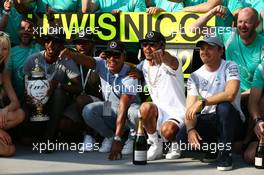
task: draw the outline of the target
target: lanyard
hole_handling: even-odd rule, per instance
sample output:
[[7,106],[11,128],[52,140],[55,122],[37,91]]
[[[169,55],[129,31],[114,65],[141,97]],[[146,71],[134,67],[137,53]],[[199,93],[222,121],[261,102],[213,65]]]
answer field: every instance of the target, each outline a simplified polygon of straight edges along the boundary
[[85,88],[88,81],[88,79],[91,73],[91,69],[88,69],[88,71],[85,78],[85,81],[84,78],[83,68],[81,64],[80,66],[81,80],[82,88],[83,92],[85,92]]
[[[106,90],[106,101],[109,101],[109,99],[111,91],[108,89],[111,89],[116,96],[118,97],[116,93],[115,92],[115,85],[116,87],[115,83],[118,77],[118,74],[115,74],[115,77],[113,82],[113,86],[111,85],[110,80],[110,72],[108,68],[107,71],[107,84],[105,88]],[[108,88],[109,86],[110,88]]]

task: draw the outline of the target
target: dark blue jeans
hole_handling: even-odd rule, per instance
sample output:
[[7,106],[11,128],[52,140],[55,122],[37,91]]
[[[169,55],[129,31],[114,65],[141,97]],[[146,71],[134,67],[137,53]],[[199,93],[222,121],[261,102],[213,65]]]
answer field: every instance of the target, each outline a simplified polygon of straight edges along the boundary
[[[216,108],[216,113],[204,114],[198,114],[197,117],[197,122],[196,127],[195,127],[197,131],[202,138],[202,143],[223,143],[224,145],[231,144],[234,140],[238,140],[242,138],[244,135],[244,124],[240,117],[240,113],[234,107],[231,103],[227,102],[223,102],[223,103],[218,104]],[[187,141],[186,128],[183,128],[177,138],[178,141],[185,142]]]

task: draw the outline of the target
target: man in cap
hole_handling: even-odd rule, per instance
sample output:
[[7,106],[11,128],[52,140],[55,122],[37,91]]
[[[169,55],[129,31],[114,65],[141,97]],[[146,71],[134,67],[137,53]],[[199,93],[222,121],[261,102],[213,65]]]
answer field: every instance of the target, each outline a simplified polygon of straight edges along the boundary
[[[253,80],[255,70],[257,69],[258,64],[260,64],[264,57],[264,37],[256,32],[256,29],[260,22],[258,18],[258,12],[253,8],[246,7],[239,11],[237,21],[237,28],[233,28],[232,30],[220,28],[216,28],[215,33],[220,40],[225,46],[225,52],[226,60],[230,60],[235,62],[239,68],[240,79],[241,99],[241,106],[243,111],[246,115],[245,116],[249,116],[247,111],[248,99],[250,92],[251,85]],[[217,6],[200,17],[197,20],[191,27],[192,31],[198,32],[205,28],[206,23],[214,16],[225,17],[226,12],[226,8],[222,6]],[[254,121],[249,117],[246,121],[247,128],[246,135],[242,141],[236,143],[237,146],[234,148],[239,150],[241,146],[242,152],[251,138],[253,129]]]
[[144,127],[148,135],[151,145],[147,153],[147,160],[153,160],[161,158],[163,153],[163,148],[162,139],[158,139],[158,133],[167,140],[172,141],[172,146],[169,152],[166,156],[167,159],[174,159],[180,157],[180,154],[177,143],[175,141],[176,135],[184,123],[185,106],[184,83],[181,62],[176,58],[165,51],[165,46],[166,42],[164,36],[158,32],[153,31],[146,34],[145,39],[140,40],[146,60],[144,60],[142,70],[151,97],[154,102],[144,102],[140,107],[140,114],[142,117]]
[[[52,35],[47,35],[43,38],[45,50],[34,54],[29,57],[26,62],[24,66],[24,72],[27,77],[31,76],[32,71],[35,67],[37,63],[44,72],[45,77],[47,78],[50,84],[50,88],[48,92],[49,99],[47,103],[49,110],[47,111],[50,116],[50,119],[47,123],[46,129],[44,135],[44,140],[53,140],[55,136],[57,127],[69,100],[71,94],[78,94],[81,92],[80,83],[80,74],[77,66],[75,62],[71,60],[61,59],[59,57],[60,52],[64,49],[65,40],[65,35],[59,34],[54,34]],[[38,126],[36,123],[31,123],[32,127]],[[29,112],[29,105],[27,105],[27,112]],[[53,151],[48,148],[47,151]]]
[[[104,101],[91,103],[86,105],[83,110],[83,116],[86,124],[92,128],[105,138],[98,152],[110,152],[109,159],[112,160],[118,159],[121,152],[124,154],[132,153],[133,140],[129,137],[122,150],[122,144],[121,139],[126,129],[134,129],[137,118],[137,115],[139,106],[135,103],[136,99],[138,80],[127,76],[130,70],[130,67],[124,63],[126,55],[123,43],[116,41],[112,41],[108,43],[107,50],[105,51],[106,55],[106,60],[99,57],[92,58],[82,54],[74,53],[66,49],[61,54],[61,56],[71,58],[78,63],[83,65],[88,68],[93,68],[99,75],[101,79],[102,90]],[[126,125],[128,122],[129,128]]]
[[[185,121],[188,138],[188,141],[193,148],[202,148],[207,145],[207,153],[203,161],[210,162],[217,158],[216,149],[212,150],[208,150],[211,146],[208,145],[216,144],[218,139],[219,157],[217,167],[218,170],[228,170],[232,169],[232,144],[233,140],[241,136],[243,129],[243,122],[245,119],[240,107],[240,83],[238,67],[234,62],[221,59],[223,52],[223,45],[217,37],[208,36],[195,45],[200,48],[200,56],[204,65],[190,75],[187,84],[187,99]],[[200,111],[200,114],[196,114]]]
[[[257,34],[256,29],[259,23],[258,14],[256,10],[248,7],[241,10],[238,15],[237,23],[237,27],[232,30],[221,30],[221,28],[216,28],[215,33],[224,45],[225,47],[225,51],[226,59],[231,60],[238,64],[240,73],[241,81],[240,85],[242,93],[242,101],[245,99],[246,104],[249,94],[251,85],[253,78],[254,72],[264,56],[262,52],[263,45],[264,39],[261,35]],[[217,16],[224,17],[227,10],[224,6],[217,6],[202,16],[198,18],[196,22],[190,27],[193,32],[198,32],[202,30],[206,24],[213,16]]]

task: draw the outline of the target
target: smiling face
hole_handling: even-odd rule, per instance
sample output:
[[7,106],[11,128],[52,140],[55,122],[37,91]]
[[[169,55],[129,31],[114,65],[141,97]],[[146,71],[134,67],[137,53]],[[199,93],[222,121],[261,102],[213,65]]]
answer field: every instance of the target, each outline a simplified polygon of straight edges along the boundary
[[4,62],[6,63],[9,56],[11,46],[10,41],[8,35],[4,34],[6,33],[1,32],[0,35],[0,63]]
[[92,42],[88,41],[82,41],[84,42],[79,41],[78,43],[77,41],[76,48],[79,53],[81,53],[87,55],[92,56],[93,52],[93,47],[94,47]]
[[256,31],[255,30],[258,25],[258,17],[255,11],[249,8],[244,8],[246,9],[241,10],[238,15],[237,25],[238,31],[240,35],[241,38],[246,41],[251,39],[256,33]]
[[59,55],[61,51],[64,47],[63,43],[57,41],[51,40],[53,39],[49,39],[45,41],[45,50],[46,50],[45,54],[45,58],[48,63],[52,63],[56,61],[57,60]]
[[33,38],[33,25],[30,21],[24,20],[23,21],[22,19],[20,28],[19,33],[21,44],[22,46],[26,46],[25,47],[30,45]]
[[123,66],[125,59],[125,53],[123,52],[106,52],[106,59],[109,71],[114,74],[119,73],[121,70]]
[[141,43],[141,44],[143,48],[143,51],[146,58],[146,60],[152,60],[152,53],[156,51],[157,50],[161,49],[164,50],[164,45],[162,43],[158,42],[145,42]]
[[223,49],[218,46],[213,46],[206,43],[202,43],[200,47],[200,56],[202,60],[203,63],[208,66],[213,66],[211,67],[217,66],[220,60],[223,53]]

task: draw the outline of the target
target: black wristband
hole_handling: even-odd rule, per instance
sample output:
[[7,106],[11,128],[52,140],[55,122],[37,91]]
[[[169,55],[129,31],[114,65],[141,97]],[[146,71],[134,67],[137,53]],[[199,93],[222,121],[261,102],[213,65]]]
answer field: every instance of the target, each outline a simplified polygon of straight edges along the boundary
[[201,102],[202,100],[202,109],[204,109],[206,105],[206,99],[204,98],[202,98]]
[[187,134],[191,131],[196,129],[193,127],[187,130]]

